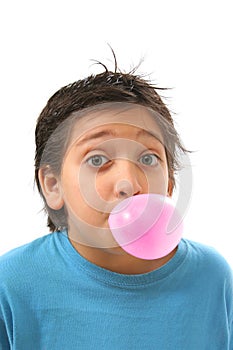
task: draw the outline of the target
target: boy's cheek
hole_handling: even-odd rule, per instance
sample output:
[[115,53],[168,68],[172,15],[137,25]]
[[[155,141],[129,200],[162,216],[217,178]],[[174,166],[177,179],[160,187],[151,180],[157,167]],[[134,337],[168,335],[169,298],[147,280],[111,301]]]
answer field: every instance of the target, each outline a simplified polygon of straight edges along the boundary
[[[64,186],[64,199],[66,204],[72,211],[72,212],[82,216],[89,212],[89,215],[96,214],[101,215],[106,214],[106,218],[110,214],[111,210],[124,198],[117,195],[117,187],[122,185],[123,182],[127,182],[126,180],[118,179],[114,179],[114,174],[110,173],[105,175],[98,176],[98,173],[94,174],[89,174],[84,172],[81,176],[76,174],[66,179],[67,186]],[[161,171],[155,175],[156,174],[151,174],[144,179],[144,183],[141,184],[141,193],[155,193],[163,195],[167,195],[168,187],[168,180]],[[134,195],[132,187],[129,182],[127,186],[128,190],[127,196]],[[74,183],[71,187],[67,182]]]
[[88,222],[92,220],[92,219],[96,220],[95,214],[99,215],[103,213],[109,214],[115,205],[114,203],[110,204],[113,200],[112,195],[111,184],[106,180],[98,181],[98,177],[97,174],[92,173],[85,171],[77,171],[77,168],[70,169],[69,167],[69,171],[63,171],[62,181],[62,185],[63,197],[68,213],[72,213],[72,217],[76,216],[78,220],[83,220]]

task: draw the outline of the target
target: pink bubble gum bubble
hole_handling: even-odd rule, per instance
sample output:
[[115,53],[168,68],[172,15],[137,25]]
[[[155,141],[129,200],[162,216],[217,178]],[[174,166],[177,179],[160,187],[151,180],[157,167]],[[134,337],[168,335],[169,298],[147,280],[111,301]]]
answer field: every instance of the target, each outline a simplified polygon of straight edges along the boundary
[[173,201],[168,197],[156,194],[141,194],[126,199],[119,203],[112,211],[108,220],[110,229],[117,243],[128,253],[138,258],[149,260],[161,258],[167,255],[177,246],[181,239],[183,230],[183,224],[181,216],[175,207]]

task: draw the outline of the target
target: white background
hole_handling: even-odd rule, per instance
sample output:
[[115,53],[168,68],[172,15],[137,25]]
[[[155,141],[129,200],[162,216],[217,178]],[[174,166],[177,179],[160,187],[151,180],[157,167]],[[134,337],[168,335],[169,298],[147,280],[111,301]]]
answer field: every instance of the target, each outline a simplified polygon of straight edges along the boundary
[[166,93],[168,107],[174,112],[177,128],[186,147],[196,151],[191,157],[193,175],[192,198],[185,219],[185,237],[214,246],[228,261],[233,267],[232,238],[233,233],[232,222],[233,212],[232,199],[233,195],[232,182],[232,112],[233,60],[232,39],[233,27],[231,1],[137,1],[48,1],[8,1],[1,5],[0,12],[1,53],[0,57],[1,117],[0,140],[1,162],[0,180],[1,188],[1,213],[0,254],[47,233],[45,216],[40,212],[42,204],[33,186],[34,166],[34,130],[37,117],[51,95],[62,86],[91,74],[100,72],[100,68],[92,66],[91,58],[105,62],[113,70],[112,56],[107,43],[111,44],[116,53],[120,68],[127,71],[139,62],[140,58],[144,56],[145,60],[138,72],[150,73],[151,80],[160,86],[173,88]]

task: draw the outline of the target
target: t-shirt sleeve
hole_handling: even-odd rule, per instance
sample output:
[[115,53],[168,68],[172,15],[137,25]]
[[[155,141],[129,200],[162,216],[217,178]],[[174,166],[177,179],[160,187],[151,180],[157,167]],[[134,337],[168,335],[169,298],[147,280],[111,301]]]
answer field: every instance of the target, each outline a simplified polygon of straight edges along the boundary
[[230,349],[233,349],[233,321],[231,327],[230,333],[231,331],[230,338]]
[[230,327],[229,331],[230,329],[230,345],[229,349],[232,350],[233,350],[233,270],[231,270],[231,275],[230,281],[231,283],[230,290],[231,312]]
[[0,350],[10,350],[10,345],[8,339],[7,333],[6,331],[6,327],[0,311]]
[[6,293],[5,293],[3,285],[4,284],[3,282],[5,278],[4,274],[2,273],[2,269],[0,269],[0,350],[10,350],[11,348],[7,331],[6,314],[6,310],[7,310],[5,297]]

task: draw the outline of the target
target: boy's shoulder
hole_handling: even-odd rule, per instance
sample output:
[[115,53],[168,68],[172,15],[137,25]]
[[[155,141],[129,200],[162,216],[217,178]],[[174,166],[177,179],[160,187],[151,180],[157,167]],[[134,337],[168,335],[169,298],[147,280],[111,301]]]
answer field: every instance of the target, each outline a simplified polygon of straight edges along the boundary
[[220,253],[217,249],[209,245],[198,242],[188,239],[184,239],[185,244],[186,243],[188,251],[187,258],[190,264],[193,268],[199,269],[203,271],[203,273],[214,273],[215,277],[220,276],[224,279],[224,278],[228,279],[232,279],[233,272],[232,268],[224,257]]
[[42,257],[48,248],[49,244],[49,240],[50,242],[53,234],[47,234],[34,240],[21,246],[15,248],[3,254],[0,258],[0,280],[4,275],[6,278],[9,273],[15,274],[16,275],[21,273],[20,268],[24,268],[25,266],[30,267],[36,259]]
[[42,244],[48,240],[49,240],[52,234],[50,233],[48,234],[46,234],[31,241],[16,247],[1,255],[0,258],[0,263],[5,260],[10,259],[14,257],[16,257],[22,253],[24,253],[35,250],[36,249]]

